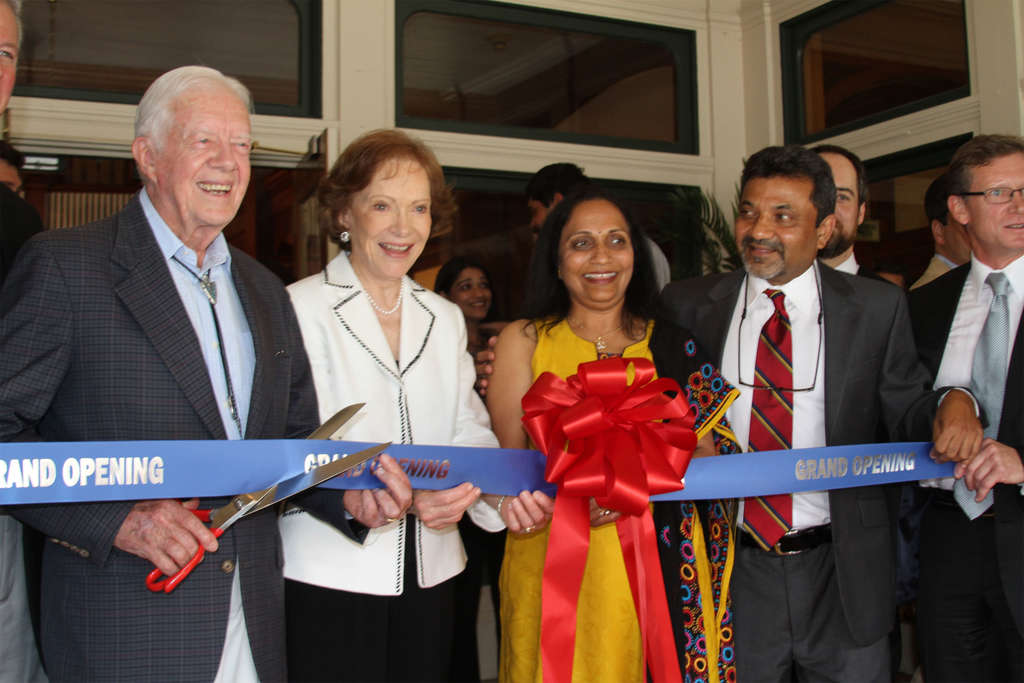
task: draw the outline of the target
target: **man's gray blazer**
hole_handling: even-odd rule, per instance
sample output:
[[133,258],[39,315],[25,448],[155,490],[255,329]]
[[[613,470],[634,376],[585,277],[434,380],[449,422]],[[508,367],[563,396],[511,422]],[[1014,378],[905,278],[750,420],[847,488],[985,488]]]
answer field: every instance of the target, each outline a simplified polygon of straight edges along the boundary
[[[225,434],[198,341],[137,197],[118,215],[82,227],[46,232],[34,238],[23,249],[0,297],[0,440],[95,441],[109,440],[224,439]],[[172,594],[151,594],[143,584],[152,564],[111,546],[132,502],[117,503],[20,507],[13,513],[51,538],[44,552],[42,621],[44,661],[52,680],[212,680],[217,670],[224,640],[233,572],[239,571],[250,644],[261,681],[282,680],[285,675],[281,546],[274,510],[238,522],[220,540],[220,551],[209,555]],[[306,355],[290,302],[279,280],[249,256],[232,248],[232,275],[252,333],[256,361],[246,439],[304,437],[317,425],[317,406]],[[204,499],[200,507],[223,505],[223,499]]]
[[[878,424],[884,424],[893,440],[929,440],[938,395],[930,393],[931,378],[918,362],[903,292],[888,283],[845,274],[822,265],[820,273],[824,327],[824,366],[817,379],[825,383],[825,429],[827,446],[875,442]],[[877,641],[889,632],[895,612],[894,573],[894,503],[880,486],[833,490],[829,495],[836,573],[846,621],[855,640],[863,646]],[[661,294],[660,315],[692,331],[701,345],[720,363],[736,300],[743,294],[743,271],[671,283]]]

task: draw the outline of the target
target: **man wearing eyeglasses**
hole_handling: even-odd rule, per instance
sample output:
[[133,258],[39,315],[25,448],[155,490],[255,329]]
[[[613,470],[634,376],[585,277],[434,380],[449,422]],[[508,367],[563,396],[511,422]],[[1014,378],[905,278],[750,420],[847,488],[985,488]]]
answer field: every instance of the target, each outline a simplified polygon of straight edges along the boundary
[[[719,361],[723,376],[741,390],[727,414],[738,441],[754,451],[874,442],[879,423],[894,439],[931,438],[934,420],[937,456],[961,458],[977,450],[981,431],[969,395],[954,390],[941,400],[915,355],[905,300],[898,288],[817,265],[816,256],[834,228],[836,189],[827,163],[814,152],[795,146],[765,148],[751,157],[744,167],[735,236],[746,270],[672,283],[661,294],[662,315],[696,333],[699,342]],[[894,519],[880,486],[746,499],[741,504],[739,542],[732,579],[737,671],[739,680],[792,680],[889,681],[888,636],[894,619]]]
[[1024,480],[1024,347],[1020,323],[1024,300],[1024,148],[1024,138],[984,134],[965,143],[955,154],[948,172],[948,207],[953,219],[965,226],[972,254],[970,261],[910,294],[910,307],[921,359],[936,375],[936,384],[969,383],[988,418],[981,449],[973,459],[958,464],[956,474],[962,479],[921,482],[935,488],[922,522],[918,618],[923,670],[927,681],[1024,681],[1024,499],[1020,485]]

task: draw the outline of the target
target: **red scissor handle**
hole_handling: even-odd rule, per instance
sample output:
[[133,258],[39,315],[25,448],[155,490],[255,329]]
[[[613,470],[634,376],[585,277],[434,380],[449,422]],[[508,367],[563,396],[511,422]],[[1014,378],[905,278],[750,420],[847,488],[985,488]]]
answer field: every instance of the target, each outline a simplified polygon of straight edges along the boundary
[[[166,578],[159,568],[155,568],[146,576],[146,587],[153,592],[162,592],[169,593],[173,591],[181,581],[183,581],[202,560],[205,554],[205,550],[201,544],[196,553],[188,563],[172,576]],[[202,521],[210,522],[210,510],[192,510],[193,514]],[[225,530],[218,527],[210,529],[216,538],[220,537]]]

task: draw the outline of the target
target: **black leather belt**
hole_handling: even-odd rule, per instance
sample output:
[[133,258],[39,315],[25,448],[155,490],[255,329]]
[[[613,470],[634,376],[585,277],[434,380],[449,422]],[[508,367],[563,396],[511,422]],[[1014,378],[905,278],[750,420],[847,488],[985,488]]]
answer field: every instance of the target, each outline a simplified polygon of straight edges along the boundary
[[[826,524],[786,534],[772,547],[768,551],[780,555],[790,555],[813,549],[821,545],[832,541],[832,533],[830,524]],[[763,549],[751,535],[744,531],[740,535],[741,545]]]

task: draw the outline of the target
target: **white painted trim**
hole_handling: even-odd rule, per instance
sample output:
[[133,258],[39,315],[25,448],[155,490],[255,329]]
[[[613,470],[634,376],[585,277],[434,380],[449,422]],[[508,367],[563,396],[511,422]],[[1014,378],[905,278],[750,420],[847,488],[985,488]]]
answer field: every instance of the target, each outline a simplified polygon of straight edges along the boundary
[[832,137],[812,144],[830,143],[849,148],[863,159],[870,159],[967,133],[980,133],[980,106],[977,98],[972,96],[943,104],[867,127]]
[[[420,130],[410,131],[432,145],[444,165],[530,173],[552,161],[566,160],[581,164],[592,177],[694,185],[713,190],[722,205],[729,205],[742,158],[766,145],[783,141],[779,24],[823,4],[823,0],[509,0],[513,4],[695,31],[700,155],[696,156],[545,141]],[[395,125],[395,8],[392,0],[323,0],[322,118],[254,116],[254,137],[263,145],[302,152],[311,138],[326,130],[328,163],[334,161],[344,145],[366,130]],[[868,159],[968,132],[1021,132],[1024,127],[1021,91],[1024,86],[1024,55],[1021,48],[1022,0],[967,0],[968,38],[973,93],[969,97],[831,138]],[[16,97],[9,106],[12,141],[25,151],[129,157],[134,111],[131,105]],[[294,157],[256,151],[255,164],[293,165]],[[999,45],[979,45],[978,40],[999,36]],[[985,131],[983,124],[1003,129]]]
[[[707,4],[705,0],[630,0],[626,3],[622,0],[506,0],[509,4],[513,4],[613,19],[677,28],[692,29],[705,26],[707,12]],[[729,0],[714,0],[715,3]]]
[[422,130],[405,129],[411,134],[423,140],[435,151],[442,165],[532,173],[541,167],[554,161],[567,161],[580,165],[590,177],[618,179],[660,183],[704,185],[710,184],[714,163],[712,157],[694,156],[567,143]]

